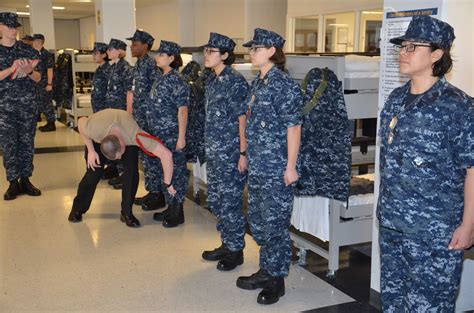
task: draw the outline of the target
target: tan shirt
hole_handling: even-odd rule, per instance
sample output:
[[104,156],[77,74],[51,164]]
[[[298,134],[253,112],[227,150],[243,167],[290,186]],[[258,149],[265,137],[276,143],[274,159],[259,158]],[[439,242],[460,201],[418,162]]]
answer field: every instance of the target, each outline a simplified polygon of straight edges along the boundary
[[[125,145],[133,145],[138,146],[136,139],[137,133],[145,133],[138,125],[131,114],[123,110],[117,109],[105,109],[91,115],[85,119],[81,119],[82,127],[82,133],[95,142],[100,143],[109,134],[112,127],[119,127]],[[139,137],[144,147],[149,151],[153,151],[157,146],[157,141],[141,136]]]

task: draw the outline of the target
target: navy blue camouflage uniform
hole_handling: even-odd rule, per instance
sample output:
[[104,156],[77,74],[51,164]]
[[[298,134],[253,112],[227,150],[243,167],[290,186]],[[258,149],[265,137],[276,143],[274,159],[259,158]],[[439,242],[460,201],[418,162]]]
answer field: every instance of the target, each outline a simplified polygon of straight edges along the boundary
[[[91,102],[92,108],[94,113],[95,113],[107,108],[106,103],[106,95],[108,83],[110,72],[110,65],[107,61],[102,64],[98,66],[94,74],[92,83]],[[107,53],[108,45],[104,43],[95,42],[93,52]]]
[[[125,59],[121,58],[110,66],[110,74],[107,88],[106,97],[106,104],[107,108],[110,108],[126,110],[127,106],[127,92],[131,90],[133,69]],[[111,39],[109,44],[109,48],[126,50],[126,45],[124,42],[117,39]]]
[[[134,117],[138,124],[144,131],[149,132],[149,128],[146,115],[147,111],[147,98],[149,97],[151,88],[155,79],[161,76],[161,72],[157,67],[155,60],[149,54],[145,54],[143,58],[138,58],[133,70],[133,76],[132,85],[133,99],[132,112]],[[157,193],[161,193],[161,185],[163,178],[162,167],[160,158],[152,157],[140,151],[140,157],[144,166],[145,188],[148,192]],[[153,46],[154,39],[149,33],[137,29],[133,36],[126,40],[139,41],[148,45],[149,49]]]
[[[177,151],[176,146],[178,139],[179,132],[178,123],[178,111],[180,107],[188,106],[190,90],[188,84],[182,78],[177,70],[174,69],[169,72],[160,76],[154,81],[146,106],[146,115],[149,128],[150,134],[161,139],[166,147],[173,153],[173,173],[172,184],[176,191],[175,197],[171,197],[167,191],[164,183],[160,186],[168,204],[176,204],[184,202],[188,186],[187,171],[187,164],[185,152],[182,150]],[[162,40],[157,53],[166,53],[169,55],[175,55],[180,53],[180,47],[175,43]]]
[[[11,182],[19,178],[27,178],[32,176],[33,169],[34,139],[36,128],[36,120],[38,112],[38,107],[37,98],[35,92],[35,82],[27,76],[23,78],[18,78],[13,80],[7,77],[0,81],[0,142],[3,155],[3,164],[6,170],[7,180]],[[39,55],[37,51],[29,45],[17,40],[12,47],[7,47],[0,44],[0,71],[4,70],[12,66],[13,62],[18,59],[38,59]],[[13,27],[20,24],[16,22],[16,14],[10,13],[0,13],[0,22]],[[13,14],[16,23],[10,24]]]
[[[248,104],[247,115],[246,136],[248,144],[248,184],[249,196],[248,221],[251,233],[254,239],[260,247],[260,268],[274,277],[288,276],[291,259],[291,242],[289,233],[290,221],[293,204],[293,185],[285,186],[284,175],[287,164],[288,147],[287,134],[290,127],[301,125],[302,121],[301,114],[303,101],[300,87],[289,76],[274,65],[262,79],[257,76],[251,84],[251,97]],[[261,45],[283,47],[284,41],[280,36],[272,32],[256,28],[254,39],[243,46]]]
[[349,187],[351,175],[351,132],[341,83],[333,72],[326,68],[325,69],[313,68],[307,75],[302,84],[304,95],[303,123],[302,127],[300,161],[300,171],[301,176],[295,188],[295,196],[319,196],[346,202],[349,195]]
[[[394,90],[390,95],[381,113],[379,135],[381,140],[380,161],[380,192],[377,211],[380,227],[381,273],[381,292],[382,308],[384,312],[454,312],[457,293],[459,288],[463,255],[463,251],[447,250],[454,230],[461,224],[464,204],[464,183],[467,168],[474,166],[474,108],[471,97],[450,84],[442,77],[427,91],[420,95],[410,95],[410,82]],[[437,43],[448,51],[454,39],[453,29],[447,24],[428,16],[414,17],[405,36],[390,40],[397,45],[406,40]]]
[[54,55],[52,54],[43,47],[39,52],[40,57],[40,61],[37,68],[41,75],[41,79],[36,85],[36,91],[38,99],[39,113],[43,113],[45,115],[47,122],[53,123],[56,119],[54,108],[52,102],[52,91],[45,91],[48,84],[48,79],[47,75],[48,69],[54,69]]
[[[241,251],[245,245],[244,237],[246,224],[242,208],[243,191],[246,180],[246,173],[238,172],[238,164],[240,157],[239,117],[244,116],[246,112],[246,107],[249,96],[249,87],[244,77],[230,66],[226,66],[218,76],[213,72],[207,80],[205,93],[206,101],[205,143],[207,159],[207,178],[208,194],[207,201],[211,210],[218,219],[217,228],[221,235],[222,241],[230,251]],[[230,38],[212,32],[207,47],[228,51],[233,51],[235,44]]]

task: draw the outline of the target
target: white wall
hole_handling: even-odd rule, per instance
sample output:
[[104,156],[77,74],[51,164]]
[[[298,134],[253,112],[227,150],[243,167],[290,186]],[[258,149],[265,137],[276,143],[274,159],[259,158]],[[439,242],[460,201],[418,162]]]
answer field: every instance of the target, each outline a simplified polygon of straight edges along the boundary
[[252,39],[255,28],[262,28],[271,30],[285,37],[286,29],[287,0],[245,0],[245,34],[244,41]]
[[95,34],[96,30],[95,17],[93,16],[91,17],[79,19],[80,35],[80,48],[83,49],[93,49],[93,45],[95,40]]
[[150,6],[137,8],[136,13],[136,18],[137,28],[140,28],[149,33],[155,38],[155,43],[153,49],[158,48],[160,39],[180,42],[180,26],[179,22],[180,14],[180,6],[178,1],[172,0],[163,0],[158,3]]
[[377,8],[383,8],[383,0],[313,0],[288,0],[288,16],[294,17],[295,16],[302,16],[322,14],[330,13],[354,11]]
[[[56,45],[56,49],[69,48],[80,49],[80,33],[79,20],[67,20],[55,19],[54,22],[55,33]],[[48,38],[46,38],[45,46],[47,46]]]
[[445,4],[447,7],[447,14],[446,21],[454,28],[456,38],[453,45],[452,51],[452,55],[454,62],[452,72],[447,76],[450,82],[459,88],[467,92],[470,96],[474,96],[474,63],[473,59],[474,43],[474,21],[472,17],[474,16],[474,1],[470,0],[450,0]]
[[202,45],[208,41],[210,32],[217,32],[234,39],[244,39],[244,0],[228,0],[224,1],[220,0],[196,0],[194,7],[194,38],[195,36],[194,45]]

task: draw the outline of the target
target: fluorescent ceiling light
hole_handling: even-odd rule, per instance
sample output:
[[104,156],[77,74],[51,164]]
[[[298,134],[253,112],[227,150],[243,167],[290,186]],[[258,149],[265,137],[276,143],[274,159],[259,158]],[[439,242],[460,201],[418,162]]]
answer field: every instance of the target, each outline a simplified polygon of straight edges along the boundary
[[28,16],[31,14],[28,12],[16,12],[18,16],[19,15],[22,16],[20,15]]
[[341,26],[348,26],[348,24],[328,24],[328,26],[334,26],[332,27]]
[[[59,6],[52,6],[52,9],[57,10],[65,10],[65,7]],[[27,8],[31,7],[29,6],[31,5],[26,5]]]
[[362,14],[376,14],[381,15],[384,13],[381,11],[363,11]]

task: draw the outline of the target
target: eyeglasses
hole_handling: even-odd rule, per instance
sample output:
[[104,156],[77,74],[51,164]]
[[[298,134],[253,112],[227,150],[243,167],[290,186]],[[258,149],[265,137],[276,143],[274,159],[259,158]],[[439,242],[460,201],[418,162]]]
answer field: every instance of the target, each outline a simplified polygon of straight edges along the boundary
[[207,55],[211,55],[213,53],[221,52],[218,50],[213,50],[209,48],[204,48],[203,51],[204,54]]
[[265,46],[253,46],[248,48],[249,53],[255,53],[257,52],[259,48],[268,48]]
[[394,45],[394,49],[398,52],[399,52],[403,49],[404,51],[408,53],[413,52],[415,51],[416,47],[432,47],[428,44],[413,44],[409,43],[411,44],[399,45]]

